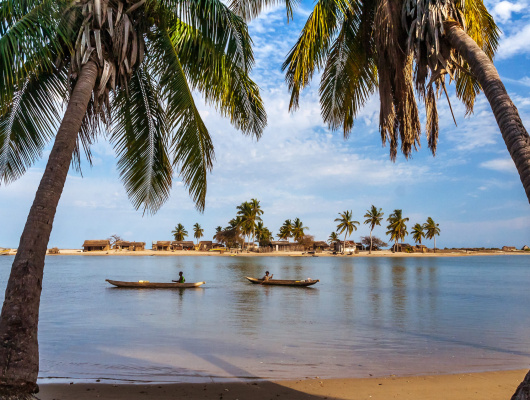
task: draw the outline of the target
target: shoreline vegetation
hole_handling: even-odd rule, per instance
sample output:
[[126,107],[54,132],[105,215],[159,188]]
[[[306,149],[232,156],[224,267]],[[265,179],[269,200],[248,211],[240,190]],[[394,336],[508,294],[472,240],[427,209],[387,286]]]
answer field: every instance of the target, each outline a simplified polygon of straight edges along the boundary
[[[334,254],[331,252],[324,252],[313,255],[308,252],[298,251],[284,251],[264,253],[260,253],[249,251],[234,250],[221,253],[217,251],[169,250],[168,251],[158,250],[131,251],[122,249],[120,250],[96,251],[84,252],[80,249],[59,249],[57,253],[47,253],[47,256],[63,256],[67,255],[74,256],[190,256],[245,257],[342,257],[350,258],[365,257],[448,257],[471,256],[515,255],[530,255],[530,251],[519,250],[509,251],[505,251],[498,249],[437,249],[436,252],[417,253],[393,252],[390,250],[381,250],[373,251],[370,255],[368,250],[356,253]],[[1,255],[16,255],[16,249],[10,249]]]
[[526,373],[526,370],[511,370],[441,375],[413,376],[393,376],[364,378],[322,379],[315,377],[308,379],[277,381],[258,381],[211,383],[132,384],[72,383],[49,383],[41,384],[38,396],[40,400],[65,399],[87,400],[96,399],[132,400],[148,398],[155,400],[185,399],[192,400],[219,398],[225,400],[245,399],[262,400],[276,399],[303,400],[319,400],[323,399],[336,400],[386,400],[390,398],[401,398],[409,400],[444,400],[448,399],[457,400],[504,400],[509,398]]

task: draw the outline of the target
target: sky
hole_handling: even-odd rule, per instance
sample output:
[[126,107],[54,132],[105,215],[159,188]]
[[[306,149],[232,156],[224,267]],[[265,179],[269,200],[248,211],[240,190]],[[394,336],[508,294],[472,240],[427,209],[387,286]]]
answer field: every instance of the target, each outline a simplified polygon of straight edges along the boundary
[[[261,201],[264,224],[276,235],[284,220],[299,217],[316,240],[326,240],[335,228],[339,211],[352,210],[354,219],[362,223],[352,237],[355,241],[370,232],[363,217],[372,204],[384,210],[385,218],[396,209],[401,209],[412,225],[431,217],[440,225],[441,233],[436,242],[437,247],[493,247],[530,245],[530,208],[517,172],[504,143],[488,103],[482,93],[477,99],[474,113],[467,117],[451,86],[449,92],[457,124],[453,123],[446,101],[439,100],[440,131],[437,155],[433,157],[427,147],[426,138],[422,135],[422,146],[408,161],[400,154],[395,163],[390,161],[388,147],[382,147],[378,126],[379,98],[375,94],[357,117],[350,138],[345,140],[340,131],[330,131],[321,119],[318,95],[319,76],[315,76],[310,87],[302,93],[299,110],[293,113],[288,112],[289,96],[281,65],[313,7],[313,2],[303,1],[288,25],[283,7],[272,8],[250,23],[249,29],[254,42],[255,65],[252,77],[259,85],[268,115],[268,126],[259,142],[241,134],[196,94],[201,114],[212,136],[216,155],[213,171],[208,177],[208,192],[204,214],[197,211],[184,186],[176,173],[170,200],[153,216],[144,215],[132,207],[117,173],[115,152],[104,136],[93,146],[93,167],[84,165],[82,176],[71,169],[59,205],[48,247],[80,248],[85,239],[104,239],[115,233],[127,240],[150,242],[171,239],[171,231],[181,222],[192,236],[192,225],[198,222],[205,230],[204,240],[211,240],[217,226],[225,226],[236,213],[236,206],[255,197]],[[503,32],[494,63],[526,126],[530,128],[530,8],[527,0],[510,2],[486,0],[486,4]],[[0,247],[17,247],[32,202],[49,154],[51,143],[39,161],[19,180],[7,186],[0,186]],[[385,226],[374,229],[374,235],[388,241]],[[425,115],[422,109],[422,127],[425,123]],[[413,242],[409,235],[405,241]]]

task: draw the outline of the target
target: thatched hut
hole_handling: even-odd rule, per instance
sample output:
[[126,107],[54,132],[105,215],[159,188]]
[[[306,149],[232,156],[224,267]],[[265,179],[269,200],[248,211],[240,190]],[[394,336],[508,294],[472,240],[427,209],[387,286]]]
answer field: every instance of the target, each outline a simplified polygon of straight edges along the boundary
[[157,241],[155,246],[153,249],[153,250],[160,251],[169,251],[171,247],[171,242],[169,241]]
[[323,241],[315,241],[312,246],[314,251],[318,253],[320,253],[324,250],[328,250],[330,246],[329,245],[327,242]]
[[211,241],[200,241],[199,244],[199,251],[207,251],[213,248],[213,242]]
[[194,249],[194,245],[193,241],[175,241],[171,242],[171,249],[174,250],[192,250]]
[[339,252],[353,252],[356,250],[357,246],[354,240],[346,240],[345,242],[343,241],[337,241],[333,243],[333,250]]
[[52,254],[57,255],[55,254],[60,254],[60,252],[59,248],[55,247],[53,248],[48,249],[48,254]]
[[514,246],[503,246],[502,249],[502,251],[516,251],[516,247]]
[[121,241],[117,241],[114,246],[115,249],[127,250],[132,251],[141,251],[145,250],[145,242],[122,241]]
[[108,240],[85,240],[83,244],[83,252],[98,251],[108,251],[110,248],[110,241]]

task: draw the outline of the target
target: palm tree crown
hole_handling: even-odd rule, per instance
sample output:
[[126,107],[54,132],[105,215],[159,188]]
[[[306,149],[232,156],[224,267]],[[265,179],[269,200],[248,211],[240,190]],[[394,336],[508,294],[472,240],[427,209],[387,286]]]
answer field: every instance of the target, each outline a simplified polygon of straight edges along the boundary
[[413,226],[412,231],[412,237],[415,242],[420,244],[421,246],[422,242],[422,238],[424,238],[425,237],[424,226],[418,223],[417,223]]
[[363,223],[370,225],[370,245],[369,252],[371,255],[372,247],[372,232],[375,227],[376,226],[380,226],[384,213],[383,213],[381,208],[378,210],[373,204],[369,210],[368,209],[364,216],[366,219]]
[[388,230],[386,235],[390,235],[391,240],[394,240],[396,244],[396,248],[399,240],[403,241],[405,237],[408,233],[406,224],[409,220],[409,218],[403,218],[401,209],[396,209],[392,214],[391,213],[387,219],[389,224],[387,227]]
[[305,235],[304,230],[309,230],[309,228],[304,226],[300,218],[296,218],[293,222],[292,228],[291,233],[292,231],[292,236],[294,239],[298,241],[302,239]]
[[351,235],[355,229],[356,232],[358,223],[360,222],[352,220],[352,211],[347,210],[339,214],[340,218],[336,218],[335,221],[340,223],[337,226],[337,232],[340,234],[345,233],[344,244],[344,250],[346,246],[346,241],[347,237]]
[[440,231],[439,224],[435,223],[433,219],[430,217],[428,217],[426,223],[422,226],[425,231],[425,237],[428,239],[434,239],[434,251],[436,251],[436,236],[440,236]]
[[202,237],[203,237],[204,229],[202,229],[199,223],[195,223],[193,227],[194,233],[194,238],[196,238],[198,244],[198,240]]
[[180,222],[171,233],[176,241],[183,241],[184,239],[188,234],[184,227]]

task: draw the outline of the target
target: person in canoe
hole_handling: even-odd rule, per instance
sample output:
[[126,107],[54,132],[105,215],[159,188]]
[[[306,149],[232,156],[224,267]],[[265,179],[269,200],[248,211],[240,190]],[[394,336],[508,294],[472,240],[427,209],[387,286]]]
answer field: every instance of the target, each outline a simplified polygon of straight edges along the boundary
[[271,275],[269,275],[269,271],[266,271],[266,272],[262,279],[264,281],[268,281],[268,280],[273,278],[273,274]]
[[179,278],[177,282],[180,283],[185,283],[185,279],[183,275],[183,273],[181,270],[179,273]]

